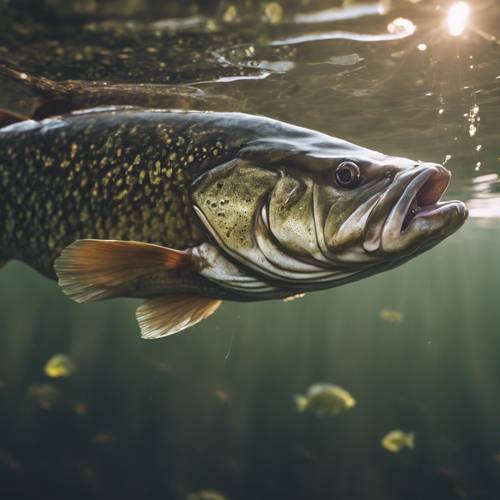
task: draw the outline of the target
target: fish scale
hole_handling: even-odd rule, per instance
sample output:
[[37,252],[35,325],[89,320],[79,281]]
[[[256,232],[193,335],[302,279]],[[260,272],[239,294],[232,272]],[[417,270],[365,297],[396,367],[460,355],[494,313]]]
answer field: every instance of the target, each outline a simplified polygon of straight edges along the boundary
[[162,113],[125,111],[118,114],[109,109],[36,122],[6,127],[0,133],[0,176],[1,184],[0,211],[3,221],[0,225],[0,247],[5,257],[14,256],[27,262],[45,275],[53,277],[53,261],[65,246],[77,239],[86,238],[137,240],[183,249],[198,244],[204,239],[200,225],[190,206],[189,185],[193,177],[214,163],[224,162],[228,152],[222,139],[201,134],[199,143],[192,129],[189,137],[185,136],[181,120],[170,124]]

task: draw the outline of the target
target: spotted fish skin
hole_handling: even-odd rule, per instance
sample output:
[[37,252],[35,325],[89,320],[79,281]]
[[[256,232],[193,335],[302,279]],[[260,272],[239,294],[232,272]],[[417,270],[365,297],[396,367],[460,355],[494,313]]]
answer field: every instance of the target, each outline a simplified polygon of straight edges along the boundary
[[238,114],[191,112],[170,112],[136,109],[97,109],[36,122],[25,121],[0,129],[0,260],[14,258],[24,261],[48,277],[54,277],[53,263],[64,247],[76,240],[85,238],[135,240],[153,243],[180,249],[193,246],[206,240],[199,222],[191,207],[189,195],[190,182],[201,172],[225,162],[236,154],[242,143],[250,137],[250,127],[237,131]]

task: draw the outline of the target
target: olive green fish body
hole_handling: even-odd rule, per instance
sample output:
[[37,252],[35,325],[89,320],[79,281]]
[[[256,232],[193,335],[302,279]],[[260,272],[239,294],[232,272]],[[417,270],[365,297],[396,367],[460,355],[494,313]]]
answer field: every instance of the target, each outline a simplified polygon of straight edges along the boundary
[[127,110],[97,110],[38,122],[30,121],[4,128],[0,133],[0,247],[3,258],[15,258],[25,261],[47,276],[54,276],[53,263],[63,248],[75,240],[87,238],[131,240],[149,242],[176,248],[186,248],[200,243],[204,240],[200,224],[191,207],[189,196],[189,186],[194,177],[211,166],[225,162],[234,152],[236,146],[219,126],[210,123],[202,114],[143,112]]
[[[121,296],[148,298],[136,313],[144,338],[156,338],[182,330],[213,314],[222,299],[246,301],[297,296],[304,292],[338,286],[397,266],[437,244],[458,229],[468,216],[465,205],[459,202],[440,203],[451,174],[440,165],[385,155],[321,133],[263,117],[234,113],[152,110],[120,107],[89,110],[39,121],[29,120],[0,127],[0,260],[19,259],[59,282],[64,291],[79,303]],[[0,113],[0,123],[9,124],[17,118]]]

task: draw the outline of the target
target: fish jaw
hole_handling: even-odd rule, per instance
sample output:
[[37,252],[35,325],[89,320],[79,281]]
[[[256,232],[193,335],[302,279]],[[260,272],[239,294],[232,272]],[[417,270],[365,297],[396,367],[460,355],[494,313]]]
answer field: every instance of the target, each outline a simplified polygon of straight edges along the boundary
[[423,164],[417,166],[413,169],[405,171],[396,176],[392,184],[380,198],[368,218],[363,245],[365,251],[372,254],[395,255],[413,254],[433,246],[459,229],[467,219],[468,211],[464,203],[457,201],[441,202],[441,198],[448,186],[452,174],[441,165],[431,164]]

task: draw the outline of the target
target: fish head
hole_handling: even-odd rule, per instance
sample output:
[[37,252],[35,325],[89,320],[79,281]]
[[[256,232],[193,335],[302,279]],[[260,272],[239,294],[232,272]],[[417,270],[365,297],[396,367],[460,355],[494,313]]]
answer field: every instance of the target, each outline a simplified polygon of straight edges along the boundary
[[450,172],[438,164],[417,162],[404,158],[387,156],[323,134],[319,139],[290,142],[255,145],[244,151],[235,159],[202,175],[193,185],[192,197],[195,210],[220,249],[237,262],[277,287],[305,290],[334,286],[391,268],[432,247],[458,229],[466,221],[467,209],[460,201],[440,202],[450,179]]
[[[320,252],[329,260],[353,266],[374,263],[390,266],[425,251],[456,231],[467,219],[467,208],[461,201],[440,201],[450,181],[451,173],[439,164],[416,162],[405,158],[393,157],[380,158],[377,154],[373,159],[368,156],[341,158],[324,168],[320,175],[316,176],[311,186],[310,200],[312,205],[315,231]],[[284,227],[283,220],[274,224],[275,228]],[[298,213],[292,218],[298,221]],[[279,235],[278,229],[272,234]]]

